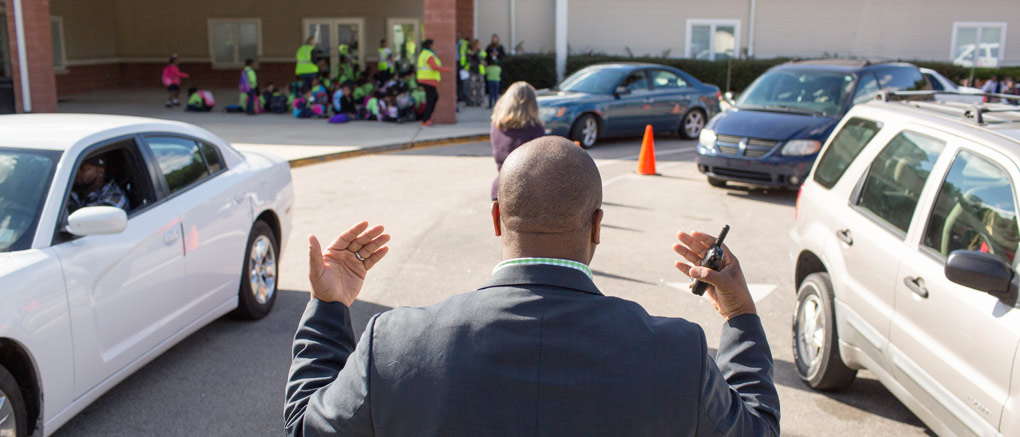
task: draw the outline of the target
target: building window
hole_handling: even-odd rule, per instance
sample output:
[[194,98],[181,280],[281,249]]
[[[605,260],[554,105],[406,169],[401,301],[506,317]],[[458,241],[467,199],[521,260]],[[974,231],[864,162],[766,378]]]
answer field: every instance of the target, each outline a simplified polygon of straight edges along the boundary
[[740,20],[687,19],[686,28],[686,57],[695,59],[712,60],[721,60],[738,57],[740,48]]
[[1004,48],[1007,24],[1003,22],[954,22],[950,60],[955,64],[967,67],[998,67],[1004,56]]
[[66,69],[66,57],[64,47],[64,35],[63,30],[62,17],[51,16],[51,26],[52,48],[54,70],[59,71]]
[[246,59],[256,59],[261,53],[261,24],[260,19],[209,19],[208,24],[210,51],[210,55],[213,65],[232,66],[242,65]]

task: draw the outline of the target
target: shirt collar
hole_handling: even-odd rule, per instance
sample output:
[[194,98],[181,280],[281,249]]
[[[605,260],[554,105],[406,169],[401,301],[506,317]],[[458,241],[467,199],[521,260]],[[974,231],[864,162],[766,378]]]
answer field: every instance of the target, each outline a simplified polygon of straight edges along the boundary
[[506,260],[499,263],[493,270],[493,274],[505,267],[515,265],[546,265],[570,268],[583,272],[589,279],[593,278],[592,272],[588,266],[582,263],[570,260],[554,258],[525,257]]

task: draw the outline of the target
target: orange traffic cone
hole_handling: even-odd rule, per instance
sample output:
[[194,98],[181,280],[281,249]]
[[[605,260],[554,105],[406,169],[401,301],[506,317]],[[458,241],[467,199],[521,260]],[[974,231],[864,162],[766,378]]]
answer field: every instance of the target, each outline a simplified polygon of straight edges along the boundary
[[653,129],[651,125],[646,125],[646,127],[641,149],[639,155],[639,160],[636,172],[641,175],[656,175],[654,143]]

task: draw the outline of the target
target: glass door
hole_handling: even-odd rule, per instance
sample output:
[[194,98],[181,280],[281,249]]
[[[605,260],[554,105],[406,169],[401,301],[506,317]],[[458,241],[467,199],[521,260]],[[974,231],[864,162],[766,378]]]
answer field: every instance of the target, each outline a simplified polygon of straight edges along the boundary
[[390,47],[401,70],[406,69],[413,65],[416,60],[416,55],[420,48],[420,29],[419,20],[415,18],[387,18],[388,36],[388,40]]
[[350,57],[358,63],[359,68],[363,68],[363,62],[362,51],[360,45],[362,29],[361,19],[348,20],[340,19],[334,22],[337,38],[338,38],[336,47],[340,48],[340,45],[345,45]]
[[0,1],[0,114],[10,114],[15,112],[15,101],[13,85],[13,73],[11,69],[6,15],[4,13],[4,4]]
[[310,36],[316,36],[317,59],[327,59],[331,73],[337,69],[340,59],[340,45],[344,44],[351,57],[362,67],[364,63],[363,54],[360,45],[364,35],[364,18],[311,18],[304,20],[304,38],[306,39]]

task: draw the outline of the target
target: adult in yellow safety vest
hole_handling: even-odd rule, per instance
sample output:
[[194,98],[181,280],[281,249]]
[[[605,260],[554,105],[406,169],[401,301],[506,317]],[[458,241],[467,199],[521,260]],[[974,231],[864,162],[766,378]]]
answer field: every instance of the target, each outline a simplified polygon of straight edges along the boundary
[[442,63],[432,50],[433,39],[427,39],[423,42],[421,52],[418,56],[416,68],[416,82],[424,89],[426,98],[425,108],[422,118],[422,125],[428,127],[432,125],[431,121],[431,117],[438,99],[438,87],[441,80],[441,73],[452,71],[447,67],[442,67]]
[[300,46],[295,56],[296,60],[295,74],[302,80],[305,89],[310,89],[312,79],[316,78],[319,70],[313,59],[313,52],[315,49],[315,36],[310,36],[306,41],[304,45]]
[[458,102],[466,100],[465,91],[465,85],[464,85],[467,74],[461,74],[462,71],[467,69],[468,60],[467,58],[469,46],[469,42],[466,38],[462,38],[459,32],[457,34],[457,67],[458,73],[456,78],[457,82],[457,96]]
[[385,38],[380,40],[380,46],[378,50],[378,71],[380,72],[389,70],[389,64],[387,58],[391,55],[391,51],[387,45],[387,41]]

